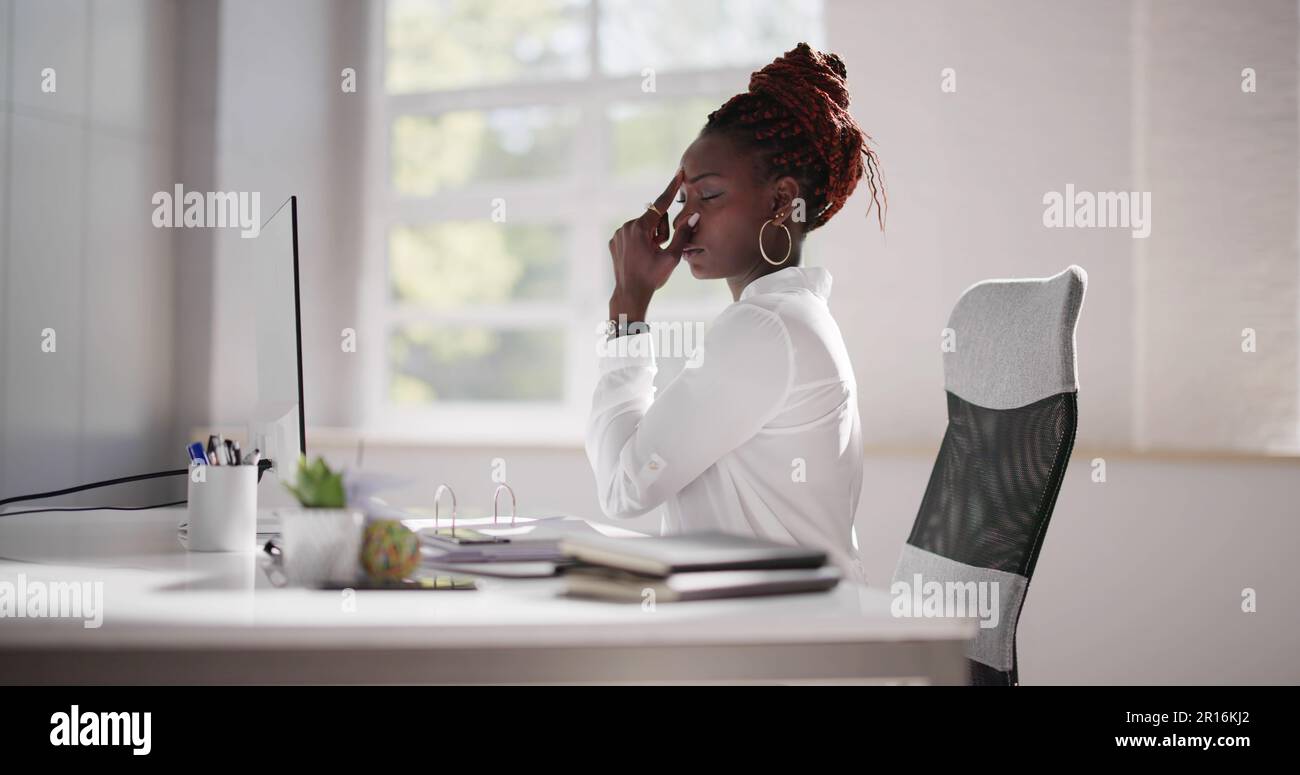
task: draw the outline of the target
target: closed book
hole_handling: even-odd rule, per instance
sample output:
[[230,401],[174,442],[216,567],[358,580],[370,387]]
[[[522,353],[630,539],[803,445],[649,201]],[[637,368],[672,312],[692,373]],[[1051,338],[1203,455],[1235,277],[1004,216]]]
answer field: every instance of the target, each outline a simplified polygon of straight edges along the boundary
[[673,602],[814,592],[833,588],[842,576],[834,565],[814,568],[763,570],[701,571],[675,574],[667,578],[645,576],[615,569],[595,567],[572,568],[565,571],[566,595],[625,602],[635,602],[652,599],[656,602]]
[[710,531],[666,536],[638,538],[619,538],[596,535],[566,536],[560,543],[560,551],[582,563],[620,569],[644,575],[665,578],[674,574],[712,571],[816,568],[826,564],[826,553],[820,550],[787,545],[752,537]]

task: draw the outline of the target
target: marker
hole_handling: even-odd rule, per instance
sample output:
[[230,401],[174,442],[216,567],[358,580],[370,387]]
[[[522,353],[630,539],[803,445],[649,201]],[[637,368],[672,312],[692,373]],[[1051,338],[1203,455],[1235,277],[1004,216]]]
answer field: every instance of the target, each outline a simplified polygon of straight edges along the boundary
[[233,441],[229,440],[224,440],[223,447],[226,463],[229,465],[239,465],[239,459],[234,450]]
[[211,465],[220,465],[220,459],[218,449],[219,437],[215,434],[209,436],[207,447],[207,457]]
[[202,443],[195,441],[186,448],[191,462],[199,464],[207,464],[208,462]]

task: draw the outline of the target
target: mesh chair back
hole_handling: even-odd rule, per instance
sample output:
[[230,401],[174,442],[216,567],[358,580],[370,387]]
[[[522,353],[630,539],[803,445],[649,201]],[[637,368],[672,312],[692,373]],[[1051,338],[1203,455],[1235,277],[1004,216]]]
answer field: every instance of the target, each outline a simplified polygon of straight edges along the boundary
[[[1053,277],[984,281],[967,288],[951,312],[944,366],[949,423],[920,508],[893,578],[908,589],[938,581],[945,600],[977,602],[981,594],[998,617],[985,616],[977,637],[968,649],[973,684],[1013,685],[1019,682],[1015,636],[1018,619],[1073,446],[1077,422],[1077,375],[1075,329],[1086,286],[1086,272],[1073,265]],[[910,592],[917,601],[932,598],[924,589]]]

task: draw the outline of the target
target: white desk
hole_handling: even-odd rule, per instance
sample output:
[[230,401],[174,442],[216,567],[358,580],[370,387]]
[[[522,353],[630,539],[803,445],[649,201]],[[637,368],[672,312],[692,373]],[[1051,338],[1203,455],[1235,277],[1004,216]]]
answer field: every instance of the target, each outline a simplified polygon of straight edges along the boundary
[[556,594],[561,581],[482,579],[476,591],[365,591],[345,592],[272,587],[259,566],[256,554],[189,554],[178,545],[176,531],[183,509],[138,512],[93,511],[0,517],[0,581],[16,585],[20,573],[29,582],[103,582],[103,626],[89,630],[80,619],[0,618],[0,683],[197,683],[328,682],[332,683],[729,682],[966,682],[965,642],[977,632],[974,620],[898,619],[890,615],[887,591],[842,582],[833,592],[740,600],[660,604],[651,612],[638,605],[571,599]]

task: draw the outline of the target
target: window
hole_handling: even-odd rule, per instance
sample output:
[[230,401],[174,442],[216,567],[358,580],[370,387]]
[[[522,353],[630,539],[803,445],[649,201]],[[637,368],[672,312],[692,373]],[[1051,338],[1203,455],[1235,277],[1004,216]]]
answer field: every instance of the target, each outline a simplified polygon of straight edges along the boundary
[[[363,307],[366,325],[383,337],[368,349],[365,423],[371,429],[417,435],[430,440],[579,441],[595,378],[596,332],[613,286],[607,244],[610,233],[660,191],[711,110],[747,85],[750,72],[803,40],[821,46],[821,0],[538,0],[390,0],[377,6],[372,39],[372,72],[380,74],[372,100]],[[731,300],[724,283],[695,281],[684,263],[654,301],[653,320],[708,320]]]

